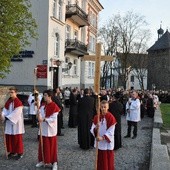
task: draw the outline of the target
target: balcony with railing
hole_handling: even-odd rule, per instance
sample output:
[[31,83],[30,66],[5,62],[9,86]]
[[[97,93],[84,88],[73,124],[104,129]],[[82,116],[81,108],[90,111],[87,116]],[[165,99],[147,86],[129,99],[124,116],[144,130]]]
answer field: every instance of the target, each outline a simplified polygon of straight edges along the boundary
[[67,5],[66,8],[66,19],[69,18],[70,18],[80,26],[78,27],[88,26],[89,24],[88,19],[88,15],[76,4],[69,4],[71,5]]
[[87,45],[86,45],[82,42],[76,39],[66,39],[65,46],[65,52],[68,53],[70,52],[71,53],[78,55],[80,57],[84,55],[88,55],[87,50]]

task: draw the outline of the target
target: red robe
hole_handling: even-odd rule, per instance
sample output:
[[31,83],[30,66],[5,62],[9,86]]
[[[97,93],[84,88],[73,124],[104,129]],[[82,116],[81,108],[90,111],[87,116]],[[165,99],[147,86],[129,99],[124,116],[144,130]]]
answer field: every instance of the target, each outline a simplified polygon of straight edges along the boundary
[[[45,136],[42,134],[43,143],[43,147],[44,163],[47,164],[51,164],[49,163],[53,164],[54,162],[58,162],[57,153],[58,148],[57,145],[58,147],[57,140],[57,136],[56,136],[57,134],[53,136]],[[59,107],[53,102],[50,103],[46,105],[41,106],[44,107],[45,115],[45,119],[46,117],[47,122],[44,123],[46,123],[50,126],[48,123],[48,118],[52,117],[50,116],[54,116],[54,123],[58,124],[57,123],[57,117],[56,120],[54,114],[55,114],[60,111]],[[38,159],[40,163],[42,160],[43,162],[41,144],[41,140],[39,140]],[[43,124],[42,125],[43,127]]]
[[[23,154],[24,147],[23,146],[23,135],[21,134],[5,134],[6,138],[6,142],[7,150],[10,154],[11,153]],[[17,98],[14,99],[14,100],[11,98],[9,98],[5,104],[5,108],[8,112],[9,110],[9,108],[12,103],[13,107],[13,111],[17,108],[22,106],[22,102]],[[10,119],[7,121],[6,120],[6,124],[10,122],[8,122]],[[24,117],[20,118],[23,119],[23,118]],[[10,115],[12,112],[9,114]]]
[[[98,155],[97,170],[112,170],[116,169],[114,167],[114,153],[113,149],[109,149],[105,150],[99,148],[98,151]],[[113,115],[109,112],[104,116],[102,115],[101,114],[99,120],[101,124],[99,125],[102,126],[103,119],[104,120],[106,120],[106,135],[103,135],[105,139],[105,143],[111,143],[111,137],[110,139],[108,133],[107,135],[107,130],[110,130],[108,129],[114,127],[115,127],[116,121],[116,120]],[[93,122],[95,126],[97,123],[97,114],[94,118],[94,122]],[[113,128],[112,134],[114,137],[114,128]],[[95,130],[94,133],[96,134]],[[112,147],[112,146],[113,145],[109,146]],[[101,142],[103,142],[102,140]],[[114,141],[113,142],[114,144]]]

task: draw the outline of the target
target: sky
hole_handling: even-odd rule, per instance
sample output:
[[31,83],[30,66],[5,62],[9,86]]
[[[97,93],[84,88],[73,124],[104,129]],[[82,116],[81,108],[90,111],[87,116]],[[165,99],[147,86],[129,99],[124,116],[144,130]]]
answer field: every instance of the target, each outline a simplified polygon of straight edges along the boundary
[[[160,27],[160,23],[161,24],[163,29],[164,29],[164,33],[167,29],[170,31],[170,0],[99,0],[102,5],[104,8],[100,13],[100,17],[99,26],[105,23],[113,14],[118,14],[119,12],[122,16],[123,15],[128,11],[133,11],[138,14],[141,15],[145,16],[145,19],[149,25],[148,24],[148,28],[151,30],[152,36],[152,37],[148,45],[150,46],[154,44],[158,37],[157,32],[157,31]],[[161,23],[162,21],[162,25]]]

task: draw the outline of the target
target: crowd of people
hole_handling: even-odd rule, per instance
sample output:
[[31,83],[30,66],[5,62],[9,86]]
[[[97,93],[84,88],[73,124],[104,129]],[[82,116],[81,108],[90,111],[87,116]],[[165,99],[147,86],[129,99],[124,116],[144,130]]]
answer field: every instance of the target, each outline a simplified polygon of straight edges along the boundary
[[[38,140],[39,138],[38,157],[39,161],[35,167],[38,167],[50,165],[56,170],[58,162],[57,155],[57,136],[63,136],[65,135],[61,132],[64,127],[63,118],[63,110],[64,106],[69,109],[68,124],[68,128],[77,128],[77,141],[80,148],[86,150],[95,147],[98,142],[98,170],[114,170],[114,151],[122,147],[121,126],[121,117],[126,115],[127,125],[127,134],[124,138],[130,138],[132,128],[133,126],[133,134],[132,139],[136,139],[138,131],[137,125],[140,120],[145,116],[153,118],[155,110],[159,104],[159,97],[152,91],[139,91],[131,90],[133,91],[115,90],[111,89],[107,90],[102,89],[100,94],[95,94],[91,88],[81,89],[75,88],[71,89],[67,87],[63,91],[59,88],[52,90],[45,90],[42,97],[37,89],[33,89],[33,93],[29,96],[28,101],[30,108],[30,114],[32,117],[32,127],[39,127]],[[24,149],[22,136],[25,132],[22,111],[22,102],[17,97],[17,89],[13,87],[9,89],[10,98],[7,101],[3,109],[0,114],[0,118],[5,124],[5,129],[6,147],[8,154],[8,158],[14,158],[18,160],[22,158]],[[100,113],[97,113],[97,107],[100,107]],[[98,100],[100,101],[98,105]]]

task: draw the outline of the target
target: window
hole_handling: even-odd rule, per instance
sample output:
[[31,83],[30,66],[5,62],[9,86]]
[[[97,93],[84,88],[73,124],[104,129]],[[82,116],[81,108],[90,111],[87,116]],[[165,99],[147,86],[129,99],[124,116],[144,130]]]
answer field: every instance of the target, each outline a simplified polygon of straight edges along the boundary
[[89,13],[89,22],[92,26],[96,28],[97,26],[97,18],[96,14],[91,11]]
[[58,58],[59,56],[59,34],[58,33],[54,34],[57,36],[55,36],[54,49],[54,56]]
[[88,65],[88,75],[90,78],[91,74],[91,62],[89,62]]
[[92,12],[90,10],[89,15],[89,23],[92,24]]
[[56,17],[56,0],[53,0],[53,16]]
[[131,78],[131,82],[134,82],[134,75],[132,75]]
[[78,41],[78,31],[76,29],[74,32],[74,39],[77,39]]
[[92,77],[94,77],[95,69],[95,65],[96,64],[92,63]]
[[93,52],[95,52],[95,47],[96,41],[95,37],[90,36],[89,41],[89,50]]
[[95,14],[93,14],[92,17],[92,26],[96,27],[94,26],[96,26],[95,23],[96,23],[95,18]]
[[89,62],[88,65],[88,76],[90,77],[94,77],[94,76],[95,67],[94,69],[95,65],[93,62]]
[[67,69],[66,70],[64,73],[67,75],[70,75],[70,70],[67,70],[68,66],[68,64],[70,61],[70,60],[67,56],[65,59],[65,67],[63,67]]
[[76,58],[73,62],[73,67],[72,65],[73,71],[73,75],[77,75],[77,62]]
[[57,9],[57,19],[62,20],[62,1],[60,0],[58,0]]
[[85,32],[85,28],[83,28],[85,27],[81,28],[81,40],[84,44],[85,42],[86,37]]
[[61,20],[62,20],[62,0],[53,0],[53,16],[58,19]]
[[71,27],[68,25],[66,25],[66,39],[70,39],[71,37]]

